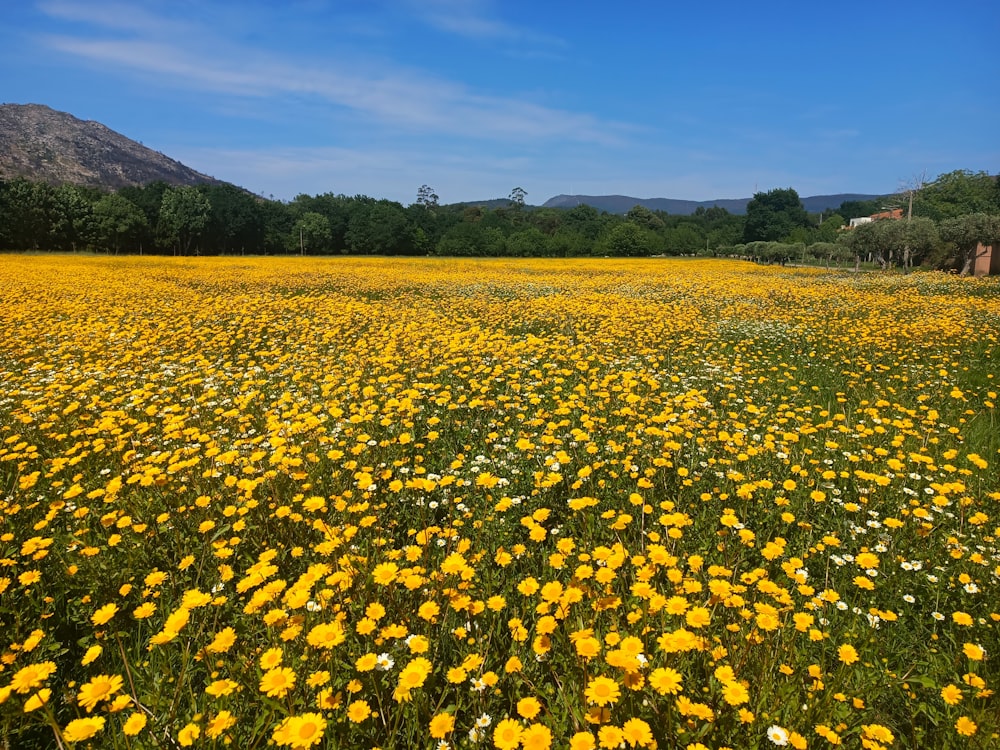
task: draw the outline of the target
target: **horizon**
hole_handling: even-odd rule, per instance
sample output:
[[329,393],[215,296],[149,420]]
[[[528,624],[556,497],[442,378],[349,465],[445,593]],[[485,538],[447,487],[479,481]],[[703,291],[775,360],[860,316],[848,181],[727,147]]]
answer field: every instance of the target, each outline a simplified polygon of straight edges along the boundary
[[[777,3],[765,9],[728,2],[708,8],[651,7],[641,14],[613,14],[598,4],[551,3],[541,7],[487,0],[387,0],[339,3],[301,0],[280,11],[264,1],[200,3],[43,0],[12,8],[0,33],[0,59],[10,72],[2,97],[13,103],[37,103],[97,122],[212,177],[285,201],[299,194],[361,194],[412,204],[421,184],[430,185],[445,203],[491,200],[521,186],[534,206],[558,195],[612,195],[704,201],[741,199],[770,189],[792,187],[802,196],[894,193],[907,181],[961,169],[998,173],[1000,150],[991,125],[1000,111],[1000,102],[984,95],[1000,76],[1000,63],[972,42],[1000,19],[1000,7],[961,0],[943,18],[938,4],[923,0],[881,25],[861,3],[850,3],[833,15],[827,9]],[[919,53],[929,47],[949,50],[945,56]]]

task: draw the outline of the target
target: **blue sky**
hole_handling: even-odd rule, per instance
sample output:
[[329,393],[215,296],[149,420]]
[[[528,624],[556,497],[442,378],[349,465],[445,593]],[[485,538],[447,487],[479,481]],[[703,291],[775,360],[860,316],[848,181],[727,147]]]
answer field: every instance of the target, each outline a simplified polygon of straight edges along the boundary
[[1000,172],[1000,4],[994,0],[912,1],[902,4],[781,2],[555,2],[511,0],[261,0],[9,1],[0,28],[1,102],[40,103],[101,123],[208,174],[284,200],[301,193],[363,194],[412,203],[420,184],[430,184],[445,202],[503,197],[520,185],[534,204],[560,193],[610,194],[702,200],[750,196],[755,191],[791,186],[803,196],[843,192],[889,193],[922,172],[931,177],[957,168]]

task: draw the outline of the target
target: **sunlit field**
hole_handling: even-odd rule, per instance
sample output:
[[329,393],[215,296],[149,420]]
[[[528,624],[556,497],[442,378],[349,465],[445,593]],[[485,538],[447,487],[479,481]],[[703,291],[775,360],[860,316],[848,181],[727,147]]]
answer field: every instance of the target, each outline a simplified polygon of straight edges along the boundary
[[654,748],[996,748],[1000,742],[1000,419],[1000,283],[932,274],[855,274],[706,260],[475,261],[471,260],[7,257],[0,269],[0,747],[179,748]]

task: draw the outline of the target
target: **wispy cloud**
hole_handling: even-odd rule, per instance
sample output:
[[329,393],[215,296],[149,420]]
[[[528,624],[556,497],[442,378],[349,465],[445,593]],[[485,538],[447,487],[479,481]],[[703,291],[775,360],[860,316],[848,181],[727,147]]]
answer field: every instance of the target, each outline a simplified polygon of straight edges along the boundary
[[511,24],[497,18],[491,3],[484,0],[407,0],[407,4],[414,16],[433,28],[473,39],[492,39],[510,42],[526,43],[558,47],[566,46],[565,41],[558,37],[538,32],[531,29]]
[[[42,10],[64,20],[85,22],[98,28],[100,34],[48,34],[41,39],[48,48],[119,71],[142,75],[147,80],[164,87],[191,88],[237,97],[311,97],[354,112],[383,127],[427,134],[460,136],[503,141],[554,140],[609,145],[620,143],[630,130],[622,123],[607,122],[589,114],[565,110],[475,90],[469,86],[400,65],[366,66],[333,58],[310,63],[225,41],[212,45],[204,28],[178,38],[174,33],[163,34],[158,17],[143,11],[117,13],[118,6],[87,6],[88,12],[79,4],[60,0],[41,4]],[[107,32],[129,32],[127,39]]]

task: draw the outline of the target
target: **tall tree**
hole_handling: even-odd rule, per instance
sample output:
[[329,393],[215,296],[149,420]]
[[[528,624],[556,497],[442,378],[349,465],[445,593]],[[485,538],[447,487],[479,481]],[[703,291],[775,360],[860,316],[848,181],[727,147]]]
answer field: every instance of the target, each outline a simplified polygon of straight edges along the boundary
[[74,185],[64,184],[54,188],[52,195],[52,210],[50,220],[50,240],[56,249],[76,251],[87,247],[94,239],[94,225],[91,201],[86,196],[83,188]]
[[396,255],[412,253],[412,236],[405,212],[400,204],[386,200],[381,200],[369,206],[360,207],[351,217],[346,235],[346,240],[351,252],[364,255],[379,254]]
[[428,210],[438,207],[439,201],[439,197],[430,186],[423,184],[418,190],[417,195],[416,204]]
[[146,216],[138,207],[119,193],[111,193],[103,196],[94,204],[93,209],[98,244],[109,251],[113,250],[116,255],[120,252],[123,244],[138,242],[140,238],[140,231],[147,226]]
[[304,212],[295,223],[289,245],[301,254],[315,254],[329,251],[329,245],[332,239],[332,234],[329,221],[325,216],[317,212]]
[[747,205],[744,227],[744,241],[776,241],[785,238],[797,227],[809,227],[808,215],[796,191],[792,188],[771,190],[765,193],[757,192]]
[[262,200],[235,186],[227,184],[209,186],[204,192],[212,209],[205,232],[205,239],[212,251],[223,254],[231,252],[261,252],[264,236],[264,224],[260,205]]
[[164,193],[159,216],[159,230],[164,240],[174,248],[174,253],[188,254],[194,243],[208,224],[211,208],[209,201],[197,188],[188,186],[170,188]]
[[54,203],[52,188],[45,183],[34,183],[22,178],[17,178],[4,184],[0,206],[0,221],[5,237],[6,249],[24,250],[48,248],[50,240],[50,229]]

